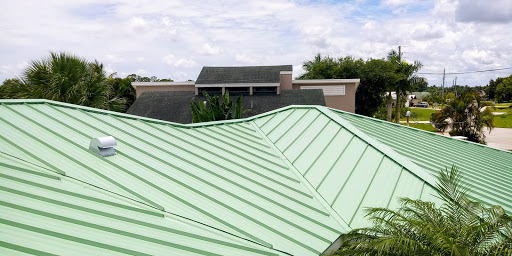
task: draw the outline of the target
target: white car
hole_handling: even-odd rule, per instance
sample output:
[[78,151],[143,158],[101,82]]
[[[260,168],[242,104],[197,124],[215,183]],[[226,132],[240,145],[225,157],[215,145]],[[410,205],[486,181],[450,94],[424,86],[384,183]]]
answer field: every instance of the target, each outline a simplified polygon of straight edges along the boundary
[[429,106],[430,105],[426,102],[420,102],[414,106],[419,107],[428,108]]

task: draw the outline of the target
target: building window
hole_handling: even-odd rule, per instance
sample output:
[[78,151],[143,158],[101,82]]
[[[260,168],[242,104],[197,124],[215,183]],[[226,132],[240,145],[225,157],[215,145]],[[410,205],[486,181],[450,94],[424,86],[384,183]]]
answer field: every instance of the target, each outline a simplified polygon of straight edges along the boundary
[[203,91],[205,91],[210,95],[217,95],[222,94],[222,88],[220,87],[204,87],[199,89],[199,95],[202,95],[203,93]]
[[248,95],[250,93],[249,88],[250,87],[225,87],[225,89],[227,92],[228,90],[230,95]]
[[302,86],[299,88],[304,89],[322,89],[324,94],[324,96],[341,96],[345,95],[345,85],[342,85],[338,86]]
[[253,94],[277,94],[277,87],[253,87]]

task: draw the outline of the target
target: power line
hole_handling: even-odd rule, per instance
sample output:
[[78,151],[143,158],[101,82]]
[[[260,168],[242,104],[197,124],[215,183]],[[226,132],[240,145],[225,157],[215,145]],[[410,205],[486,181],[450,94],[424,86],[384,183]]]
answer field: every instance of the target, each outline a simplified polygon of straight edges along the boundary
[[416,74],[423,74],[438,75],[445,74],[447,75],[460,74],[477,73],[490,72],[504,70],[512,69],[512,67],[508,67],[506,68],[502,68],[483,70],[472,71],[456,72],[419,72]]

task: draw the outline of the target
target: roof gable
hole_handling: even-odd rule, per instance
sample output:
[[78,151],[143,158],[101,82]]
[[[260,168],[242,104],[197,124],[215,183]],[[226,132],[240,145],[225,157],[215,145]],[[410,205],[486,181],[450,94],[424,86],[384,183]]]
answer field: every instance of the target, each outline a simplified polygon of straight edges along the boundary
[[229,67],[203,67],[195,84],[219,84],[242,83],[280,83],[280,71],[292,71],[292,65],[282,65],[280,66],[251,66]]

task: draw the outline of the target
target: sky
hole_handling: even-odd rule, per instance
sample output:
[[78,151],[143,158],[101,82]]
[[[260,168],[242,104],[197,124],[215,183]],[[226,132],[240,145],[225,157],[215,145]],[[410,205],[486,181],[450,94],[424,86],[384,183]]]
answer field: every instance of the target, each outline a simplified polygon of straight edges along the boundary
[[[390,50],[401,47],[407,62],[420,61],[424,65],[420,72],[431,73],[472,71],[512,67],[512,0],[366,0],[336,1],[246,0],[242,1],[142,0],[120,1],[92,0],[54,1],[1,0],[2,12],[0,19],[0,81],[20,76],[30,62],[48,56],[50,51],[64,51],[103,63],[108,76],[115,71],[120,78],[135,73],[142,76],[154,76],[180,81],[195,80],[203,66],[293,65],[294,77],[303,73],[302,64],[319,53],[324,56],[339,57],[350,55],[357,58],[384,58]],[[445,83],[448,87],[456,76],[458,85],[486,85],[491,78],[510,76],[512,69],[497,72],[447,75]],[[424,74],[430,85],[439,85],[443,82],[441,74]]]

